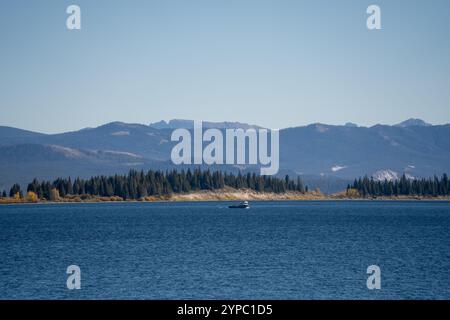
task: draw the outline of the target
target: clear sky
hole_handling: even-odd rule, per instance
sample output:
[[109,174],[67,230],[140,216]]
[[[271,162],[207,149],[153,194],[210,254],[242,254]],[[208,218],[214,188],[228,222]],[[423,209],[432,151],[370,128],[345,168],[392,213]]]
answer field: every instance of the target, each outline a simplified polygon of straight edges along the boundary
[[[450,1],[446,0],[369,0],[307,0],[160,0],[156,1],[56,0],[0,0],[0,124],[49,133],[92,127],[113,121],[120,121],[146,124],[163,119],[182,118],[215,121],[241,121],[273,128],[280,128],[318,122],[340,125],[348,121],[364,125],[380,123],[393,124],[414,116],[436,124],[450,122]],[[79,4],[82,12],[82,30],[69,31],[66,27],[66,7],[71,4]],[[382,30],[369,31],[366,27],[366,9],[371,3],[381,6]]]

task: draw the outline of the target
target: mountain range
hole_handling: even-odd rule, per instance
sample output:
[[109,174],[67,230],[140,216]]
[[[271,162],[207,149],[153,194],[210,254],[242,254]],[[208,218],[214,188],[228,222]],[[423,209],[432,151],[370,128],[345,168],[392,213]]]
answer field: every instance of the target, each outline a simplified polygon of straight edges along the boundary
[[[317,123],[303,126],[280,129],[280,168],[279,175],[301,176],[310,187],[317,187],[326,192],[334,192],[345,188],[346,184],[359,176],[368,175],[380,180],[397,178],[404,173],[411,178],[427,177],[450,172],[450,124],[442,125],[431,125],[419,119],[410,119],[396,125],[377,125],[370,127],[364,127],[351,123],[343,125],[329,125]],[[172,131],[177,128],[193,128],[193,120],[173,120],[156,122],[148,125],[113,122],[94,128],[87,128],[76,131],[57,134],[44,134],[0,125],[0,190],[6,189],[16,182],[24,185],[34,178],[49,179],[71,176],[89,177],[93,175],[124,173],[131,169],[169,169],[175,167],[170,160],[171,151],[176,142],[169,141]],[[236,122],[203,122],[203,128],[217,128],[222,130],[232,128],[262,128],[259,126]],[[253,166],[218,166],[212,169],[222,169],[232,171],[254,171],[259,168]]]

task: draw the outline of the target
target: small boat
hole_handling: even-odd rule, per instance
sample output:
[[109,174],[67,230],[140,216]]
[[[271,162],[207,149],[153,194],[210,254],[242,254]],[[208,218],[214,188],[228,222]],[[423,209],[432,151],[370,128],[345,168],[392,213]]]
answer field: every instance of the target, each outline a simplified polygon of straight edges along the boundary
[[234,208],[245,209],[249,209],[250,207],[248,201],[244,201],[242,202],[237,205],[230,205],[229,208]]

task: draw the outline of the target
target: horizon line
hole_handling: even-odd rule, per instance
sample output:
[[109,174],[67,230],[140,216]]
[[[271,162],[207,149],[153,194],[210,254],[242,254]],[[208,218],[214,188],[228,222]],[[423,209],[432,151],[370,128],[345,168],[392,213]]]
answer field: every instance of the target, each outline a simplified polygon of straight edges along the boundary
[[[129,125],[137,125],[149,127],[157,123],[163,122],[168,124],[172,121],[200,121],[206,123],[228,123],[233,124],[233,123],[269,129],[275,129],[263,125],[241,121],[224,120],[220,121],[179,118],[172,118],[170,119],[161,119],[157,121],[144,123],[134,122],[128,122],[117,120],[110,121],[99,124],[95,126],[88,126],[77,129],[70,129],[63,131],[59,131],[55,132],[32,130],[5,124],[0,124],[0,127],[3,127],[21,130],[29,132],[48,135],[61,134],[99,128],[100,127],[111,124],[118,123]],[[307,127],[313,125],[319,125],[341,127],[346,127],[369,128],[381,125],[382,126],[398,126],[406,121],[417,120],[425,123],[426,126],[438,126],[449,125],[450,122],[436,123],[432,123],[419,118],[409,118],[399,122],[391,124],[381,123],[377,123],[370,125],[361,125],[351,121],[348,121],[342,124],[333,124],[321,122],[313,122],[306,124],[301,124],[279,128],[276,130],[282,130],[303,127]]]

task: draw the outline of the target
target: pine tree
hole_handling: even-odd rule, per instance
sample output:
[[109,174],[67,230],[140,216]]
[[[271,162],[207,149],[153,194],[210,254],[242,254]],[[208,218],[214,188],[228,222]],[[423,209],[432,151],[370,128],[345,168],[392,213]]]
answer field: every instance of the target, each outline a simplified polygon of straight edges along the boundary
[[23,196],[20,185],[18,184],[14,184],[11,188],[9,194],[10,197],[16,197],[14,196],[19,195],[21,199],[22,197],[23,199]]

